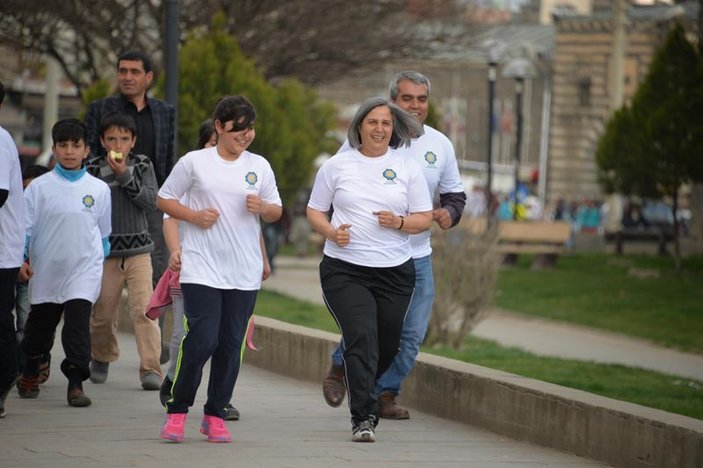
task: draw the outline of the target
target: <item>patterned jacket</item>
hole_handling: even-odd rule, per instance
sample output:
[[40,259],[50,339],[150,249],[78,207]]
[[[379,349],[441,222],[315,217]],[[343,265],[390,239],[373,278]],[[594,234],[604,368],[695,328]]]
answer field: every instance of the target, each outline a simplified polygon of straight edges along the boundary
[[129,153],[127,160],[127,171],[119,177],[116,176],[106,161],[106,156],[91,157],[85,165],[88,173],[104,181],[110,187],[112,206],[112,231],[109,237],[111,249],[109,257],[127,257],[139,254],[150,252],[155,248],[149,233],[147,214],[156,209],[156,199],[158,188],[151,160],[146,156]]

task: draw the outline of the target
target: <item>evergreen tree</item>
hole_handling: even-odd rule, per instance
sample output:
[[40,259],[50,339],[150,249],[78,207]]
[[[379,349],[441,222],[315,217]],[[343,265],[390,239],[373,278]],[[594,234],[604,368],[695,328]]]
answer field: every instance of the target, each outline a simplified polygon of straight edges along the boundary
[[703,64],[696,48],[687,38],[682,26],[678,23],[671,31],[662,47],[657,51],[644,80],[635,94],[630,107],[625,107],[613,115],[599,144],[597,155],[601,178],[606,187],[627,194],[661,198],[670,197],[673,203],[676,267],[680,262],[677,213],[679,192],[683,184],[703,181],[703,111]]

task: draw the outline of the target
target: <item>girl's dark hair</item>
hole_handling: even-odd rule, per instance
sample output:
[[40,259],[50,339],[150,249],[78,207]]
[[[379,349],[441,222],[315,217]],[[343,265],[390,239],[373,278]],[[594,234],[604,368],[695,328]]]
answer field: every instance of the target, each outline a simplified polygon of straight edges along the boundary
[[214,123],[212,119],[208,119],[201,123],[199,130],[198,139],[198,149],[202,149],[208,143],[212,136],[215,132]]
[[256,119],[256,112],[252,104],[245,98],[239,95],[234,95],[224,97],[219,100],[215,107],[212,118],[213,121],[219,121],[224,128],[225,122],[233,121],[233,126],[232,131],[241,131],[251,127],[254,123]]

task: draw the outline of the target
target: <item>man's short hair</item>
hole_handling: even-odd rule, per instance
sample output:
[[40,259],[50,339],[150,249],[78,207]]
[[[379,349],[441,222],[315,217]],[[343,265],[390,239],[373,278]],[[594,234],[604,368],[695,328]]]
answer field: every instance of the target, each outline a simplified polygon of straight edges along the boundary
[[132,136],[136,136],[136,125],[134,119],[129,115],[125,113],[117,111],[111,111],[104,115],[100,122],[100,135],[103,136],[106,131],[114,127],[131,132]]
[[233,131],[240,131],[251,127],[256,119],[256,112],[252,104],[245,98],[239,95],[232,95],[221,98],[216,105],[212,117],[213,121],[219,121],[224,128],[225,122],[233,121]]
[[75,142],[80,142],[82,139],[85,144],[87,144],[87,127],[83,122],[74,118],[59,120],[52,128],[52,136],[53,144],[55,145],[59,143],[68,141]]
[[392,100],[396,100],[399,90],[399,82],[403,80],[408,80],[418,85],[423,85],[427,87],[428,95],[430,94],[431,88],[429,79],[421,73],[416,71],[403,71],[398,73],[391,79],[389,87],[389,95]]
[[140,61],[142,62],[145,73],[153,72],[152,61],[146,53],[140,50],[129,50],[119,55],[117,62],[118,69],[120,62],[124,60],[133,61]]

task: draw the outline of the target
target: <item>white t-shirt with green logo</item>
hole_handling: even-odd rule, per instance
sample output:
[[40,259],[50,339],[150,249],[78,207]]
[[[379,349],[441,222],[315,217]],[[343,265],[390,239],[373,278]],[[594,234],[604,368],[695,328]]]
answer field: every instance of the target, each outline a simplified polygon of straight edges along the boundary
[[397,215],[407,215],[413,212],[426,212],[432,210],[432,203],[423,173],[417,162],[406,156],[406,152],[390,148],[384,156],[368,158],[355,149],[338,153],[323,164],[317,174],[308,206],[316,210],[325,212],[334,207],[331,223],[335,228],[343,224],[351,224],[349,245],[341,247],[329,240],[325,241],[324,252],[328,256],[359,265],[375,267],[390,267],[399,265],[411,258],[411,246],[408,234],[399,230],[381,227],[374,212],[390,211]]
[[48,302],[61,304],[73,299],[84,299],[94,303],[99,296],[103,270],[104,253],[102,239],[111,233],[111,200],[110,189],[106,183],[88,174],[73,182],[66,180],[53,171],[33,180],[25,192],[27,233],[30,237],[29,248],[29,259],[34,273],[29,283],[29,296],[31,305]]
[[159,198],[181,200],[184,205],[196,211],[208,208],[215,208],[221,214],[215,224],[207,230],[187,222],[181,223],[181,283],[192,283],[222,289],[259,290],[261,284],[263,268],[263,259],[260,246],[260,222],[258,214],[249,213],[246,208],[246,198],[248,194],[257,194],[264,202],[281,206],[281,201],[274,174],[268,161],[260,155],[245,151],[234,161],[223,160],[218,154],[216,146],[187,153],[177,163],[159,191]]

